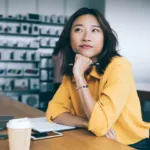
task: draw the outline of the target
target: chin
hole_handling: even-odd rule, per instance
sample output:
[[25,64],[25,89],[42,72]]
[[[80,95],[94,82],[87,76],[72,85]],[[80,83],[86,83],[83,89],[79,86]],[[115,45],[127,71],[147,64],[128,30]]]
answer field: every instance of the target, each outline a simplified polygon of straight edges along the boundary
[[82,53],[81,55],[88,58],[92,58],[94,56],[89,54],[84,54]]

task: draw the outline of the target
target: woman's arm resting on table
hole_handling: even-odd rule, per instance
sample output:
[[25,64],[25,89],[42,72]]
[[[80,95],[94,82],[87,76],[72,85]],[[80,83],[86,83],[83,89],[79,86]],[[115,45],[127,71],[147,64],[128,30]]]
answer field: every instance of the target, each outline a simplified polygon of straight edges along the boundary
[[[61,114],[53,120],[55,123],[66,125],[71,126],[79,127],[83,128],[87,128],[88,126],[88,122],[85,118],[73,115],[70,113],[66,112]],[[106,137],[114,140],[118,140],[117,139],[116,135],[112,129],[110,129],[106,135],[104,136]]]
[[55,123],[61,124],[65,125],[78,127],[87,128],[88,124],[88,123],[87,119],[79,116],[76,116],[68,112],[65,112],[61,114],[53,120]]

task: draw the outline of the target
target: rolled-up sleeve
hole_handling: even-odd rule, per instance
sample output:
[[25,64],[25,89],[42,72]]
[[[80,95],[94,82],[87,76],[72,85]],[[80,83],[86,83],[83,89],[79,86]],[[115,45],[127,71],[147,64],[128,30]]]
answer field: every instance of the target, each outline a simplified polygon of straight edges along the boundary
[[46,113],[46,117],[48,121],[51,121],[62,113],[65,112],[71,112],[72,104],[70,98],[70,96],[68,90],[66,86],[67,82],[66,84],[66,79],[64,78],[61,85],[60,86],[53,98],[49,103],[48,106]]
[[132,71],[130,63],[125,63],[117,65],[109,72],[109,77],[108,75],[107,81],[103,90],[98,100],[95,105],[90,118],[88,126],[88,130],[92,131],[96,136],[102,136],[106,134],[110,128],[111,128],[118,118],[124,107],[128,99],[129,94],[130,94],[132,82],[133,82],[133,78]]

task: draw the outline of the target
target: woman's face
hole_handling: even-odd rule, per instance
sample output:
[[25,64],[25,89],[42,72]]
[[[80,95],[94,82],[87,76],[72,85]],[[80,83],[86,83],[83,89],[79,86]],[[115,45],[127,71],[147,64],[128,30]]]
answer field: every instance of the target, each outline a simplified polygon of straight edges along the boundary
[[103,47],[104,39],[104,35],[102,30],[100,27],[100,25],[95,17],[95,16],[89,14],[78,17],[76,20],[75,20],[72,26],[71,31],[70,37],[71,39],[71,46],[74,52],[78,54],[80,54],[91,59],[92,59],[93,62],[96,62],[97,60],[97,56],[101,51]]

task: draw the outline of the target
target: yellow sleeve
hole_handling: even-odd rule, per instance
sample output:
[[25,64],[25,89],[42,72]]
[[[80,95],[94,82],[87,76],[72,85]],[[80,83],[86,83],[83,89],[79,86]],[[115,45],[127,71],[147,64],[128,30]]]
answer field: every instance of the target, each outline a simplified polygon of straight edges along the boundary
[[64,77],[62,83],[56,93],[51,101],[49,102],[48,107],[46,113],[46,117],[48,121],[51,121],[62,113],[65,112],[71,112],[72,104],[71,99],[70,101],[70,97],[66,84],[67,86],[67,81],[66,77]]
[[109,73],[109,75],[106,83],[101,95],[99,99],[96,103],[95,105],[89,121],[88,130],[92,131],[96,136],[104,136],[113,125],[116,121],[122,111],[124,107],[130,92],[131,86],[132,81],[133,83],[133,79],[131,65],[128,63],[121,63],[123,64],[116,65]]

